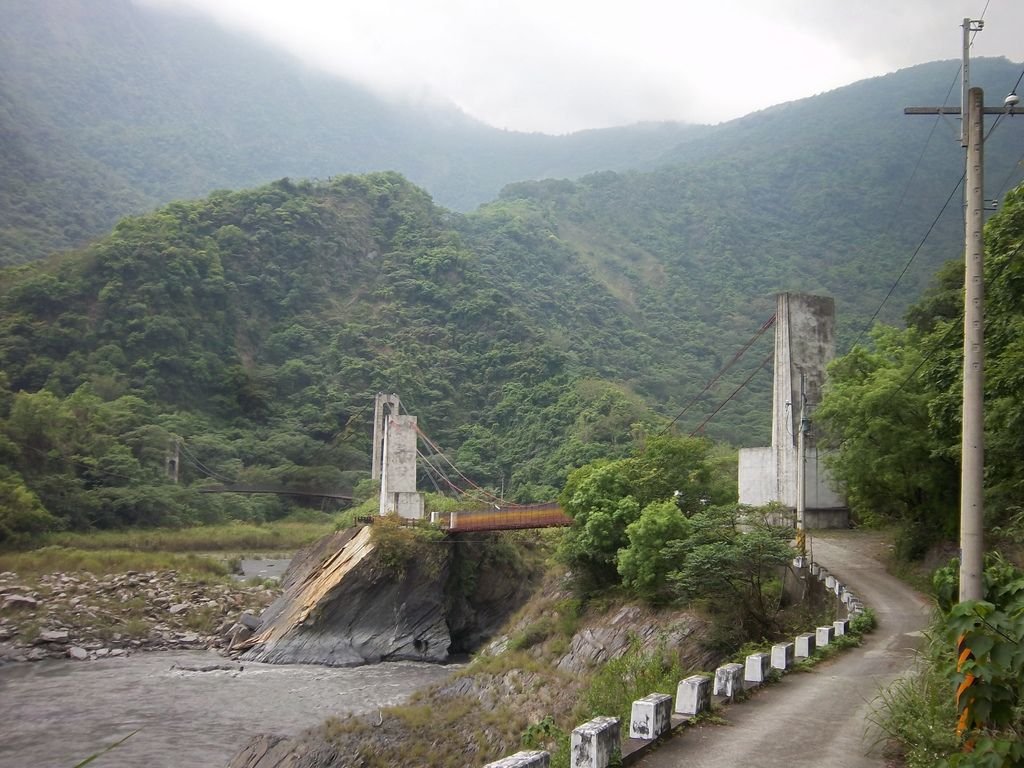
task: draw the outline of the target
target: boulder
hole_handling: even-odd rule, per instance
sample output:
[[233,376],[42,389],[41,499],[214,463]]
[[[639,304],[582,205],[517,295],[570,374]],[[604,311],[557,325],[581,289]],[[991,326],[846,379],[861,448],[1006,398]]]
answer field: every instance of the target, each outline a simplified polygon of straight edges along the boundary
[[39,606],[39,600],[24,594],[15,593],[5,595],[3,599],[3,609],[33,609]]
[[47,643],[65,643],[69,641],[69,631],[62,629],[60,630],[45,630],[40,633],[36,640],[36,644]]

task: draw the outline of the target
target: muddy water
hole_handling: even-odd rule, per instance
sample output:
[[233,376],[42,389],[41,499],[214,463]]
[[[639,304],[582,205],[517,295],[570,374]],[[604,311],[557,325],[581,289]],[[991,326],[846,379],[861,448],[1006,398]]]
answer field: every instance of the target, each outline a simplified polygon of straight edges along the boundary
[[408,662],[343,669],[308,666],[282,666],[245,663],[243,671],[189,671],[178,668],[228,663],[223,657],[204,651],[136,654],[129,658],[96,660],[91,662],[51,661],[0,666],[0,768],[69,768],[105,746],[138,729],[124,744],[91,763],[89,768],[179,768],[224,766],[250,736],[260,733],[294,734],[335,714],[368,711],[403,701],[417,688],[445,678],[453,668]]

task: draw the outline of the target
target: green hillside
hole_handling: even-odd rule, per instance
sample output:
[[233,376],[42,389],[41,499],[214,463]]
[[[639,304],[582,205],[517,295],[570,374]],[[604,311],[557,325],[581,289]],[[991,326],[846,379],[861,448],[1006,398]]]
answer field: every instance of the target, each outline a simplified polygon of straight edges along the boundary
[[35,497],[48,512],[75,526],[272,516],[281,512],[280,503],[201,498],[165,482],[163,456],[172,437],[185,439],[184,485],[212,479],[320,490],[352,487],[369,468],[369,406],[376,391],[397,391],[427,430],[476,481],[506,488],[520,498],[549,498],[570,467],[628,447],[632,424],[655,420],[640,401],[624,388],[589,378],[506,293],[452,226],[452,215],[433,205],[426,194],[393,173],[315,183],[279,182],[247,192],[221,193],[120,222],[112,234],[85,250],[5,272],[0,290],[0,362],[6,378],[2,396],[4,477],[12,509],[19,489],[30,509]]
[[217,189],[250,187],[284,177],[323,178],[350,172],[397,170],[429,190],[444,205],[465,210],[493,197],[504,184],[525,178],[579,174],[599,169],[636,167],[650,161],[699,129],[675,124],[645,125],[558,137],[500,131],[476,122],[449,105],[411,106],[385,100],[352,83],[310,69],[274,48],[223,30],[208,19],[135,5],[128,0],[11,0],[0,5],[0,203],[0,264],[24,262],[106,233],[122,215],[141,212],[176,199],[199,197]]

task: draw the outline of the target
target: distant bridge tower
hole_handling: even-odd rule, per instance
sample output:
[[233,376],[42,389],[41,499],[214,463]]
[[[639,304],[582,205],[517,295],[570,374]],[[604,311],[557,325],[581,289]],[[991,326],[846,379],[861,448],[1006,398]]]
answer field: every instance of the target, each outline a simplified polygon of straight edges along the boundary
[[417,417],[399,414],[400,402],[397,394],[377,393],[375,404],[372,467],[371,475],[373,480],[380,480],[380,516],[395,513],[404,518],[421,520],[424,516],[423,496],[416,490],[417,470]]
[[[846,502],[835,492],[825,467],[820,463],[813,435],[806,427],[814,408],[820,403],[827,365],[835,355],[835,307],[833,298],[795,293],[780,293],[777,298],[774,368],[772,434],[772,447],[741,449],[739,457],[739,502],[759,506],[775,501],[796,510],[802,480],[806,510],[806,528],[845,527],[848,517]],[[800,431],[804,429],[805,449],[804,467],[798,466]]]

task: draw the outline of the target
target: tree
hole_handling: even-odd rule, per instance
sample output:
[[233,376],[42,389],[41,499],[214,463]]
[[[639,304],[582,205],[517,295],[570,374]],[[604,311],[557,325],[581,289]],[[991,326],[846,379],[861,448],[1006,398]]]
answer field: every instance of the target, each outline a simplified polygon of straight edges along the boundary
[[666,542],[663,556],[677,565],[665,578],[675,595],[687,600],[701,600],[713,611],[728,616],[741,640],[771,637],[779,631],[775,619],[781,606],[782,594],[781,574],[796,553],[789,545],[793,529],[769,524],[770,515],[761,514],[764,510],[738,506],[709,507],[689,518],[689,536]]
[[651,503],[642,510],[638,519],[628,525],[626,531],[629,545],[618,553],[618,571],[622,578],[622,584],[642,597],[653,602],[659,602],[671,597],[666,588],[667,577],[677,562],[673,544],[690,537],[691,525],[674,500]]
[[[597,461],[579,468],[570,474],[560,498],[563,508],[575,520],[562,542],[561,555],[582,580],[585,586],[600,587],[611,585],[619,581],[619,553],[628,549],[630,541],[627,529],[640,518],[642,510],[657,502],[669,502],[682,513],[691,514],[711,500],[711,472],[707,463],[710,444],[702,439],[664,436],[650,439],[630,457],[614,461]],[[635,531],[639,537],[646,525]],[[657,518],[659,507],[650,513]]]
[[16,473],[0,469],[0,545],[19,544],[35,535],[60,527],[60,522],[45,510],[36,495],[26,487],[21,477]]
[[951,533],[956,520],[957,478],[955,461],[944,450],[946,445],[933,428],[934,397],[926,382],[914,375],[925,362],[918,332],[879,326],[873,331],[874,351],[858,346],[831,364],[825,396],[814,417],[824,430],[825,461],[844,490],[854,513],[863,522],[888,519],[902,524],[904,531],[898,542],[902,556],[918,557],[933,539]]

